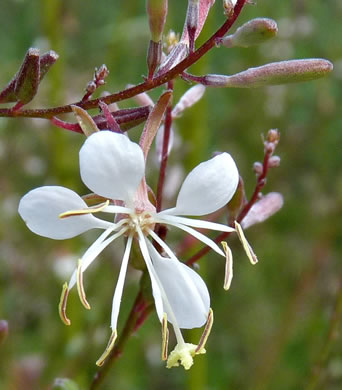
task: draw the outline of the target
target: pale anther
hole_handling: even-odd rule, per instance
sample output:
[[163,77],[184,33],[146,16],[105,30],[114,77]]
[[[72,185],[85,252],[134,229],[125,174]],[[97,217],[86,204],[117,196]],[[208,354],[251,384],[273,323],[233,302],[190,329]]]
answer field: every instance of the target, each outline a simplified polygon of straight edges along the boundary
[[204,348],[210,334],[214,320],[213,311],[210,307],[206,325],[201,337],[198,345],[196,349],[195,350],[195,354],[200,354],[205,353],[205,349]]
[[224,284],[223,289],[228,290],[229,289],[232,281],[233,275],[233,257],[232,252],[230,248],[226,242],[222,241],[221,244],[225,253],[226,257],[225,270]]
[[257,256],[256,255],[248,242],[245,236],[241,226],[236,220],[235,223],[235,227],[238,237],[241,242],[246,253],[252,265],[253,265],[257,264],[258,260]]
[[83,284],[82,262],[82,260],[80,259],[78,260],[77,275],[77,289],[79,296],[81,302],[86,309],[90,310],[90,306],[86,298],[86,297]]
[[63,285],[62,291],[59,304],[58,307],[60,317],[64,324],[69,326],[71,323],[70,319],[67,317],[66,312],[67,301],[69,292],[69,290],[67,282],[66,281]]
[[105,350],[101,356],[96,362],[97,367],[98,366],[102,366],[104,363],[106,359],[111,352],[114,346],[117,336],[117,330],[115,329],[112,333],[107,346]]
[[72,210],[61,213],[59,216],[60,219],[66,218],[68,217],[82,215],[95,213],[103,211],[109,204],[110,203],[108,199],[106,202],[102,203],[99,205],[88,207],[84,209],[76,210]]

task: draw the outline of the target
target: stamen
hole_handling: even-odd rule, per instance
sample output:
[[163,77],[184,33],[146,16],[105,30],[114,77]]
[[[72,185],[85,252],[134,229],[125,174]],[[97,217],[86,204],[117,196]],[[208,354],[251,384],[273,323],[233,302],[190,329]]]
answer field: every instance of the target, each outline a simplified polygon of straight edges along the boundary
[[84,209],[76,210],[72,210],[64,212],[59,215],[60,220],[61,219],[73,216],[77,216],[87,214],[100,212],[104,210],[109,204],[109,200],[106,200],[106,202],[102,203],[99,205],[89,207]]
[[70,319],[67,317],[66,312],[67,301],[69,293],[68,283],[66,281],[63,285],[62,291],[60,299],[59,306],[58,304],[59,315],[64,324],[69,326],[71,323]]
[[235,223],[235,227],[238,237],[239,238],[248,257],[252,265],[253,265],[257,264],[258,260],[257,256],[256,255],[248,242],[245,236],[241,226],[236,220]]
[[233,275],[233,259],[232,252],[227,243],[223,241],[221,243],[226,256],[225,273],[223,289],[227,290],[229,289],[232,281]]
[[167,320],[167,315],[165,312],[163,317],[162,324],[162,353],[161,357],[163,361],[166,361],[168,358],[168,346],[169,334]]
[[78,260],[77,275],[77,289],[79,296],[81,302],[86,309],[90,310],[90,306],[86,298],[86,297],[83,284],[83,279],[82,264],[82,260],[80,259]]
[[105,350],[99,359],[96,361],[96,365],[98,366],[102,366],[104,363],[106,359],[112,350],[117,337],[117,330],[115,329],[112,333]]
[[197,347],[195,350],[195,354],[198,354],[205,353],[204,347],[210,334],[214,319],[213,315],[213,311],[210,307],[206,325]]

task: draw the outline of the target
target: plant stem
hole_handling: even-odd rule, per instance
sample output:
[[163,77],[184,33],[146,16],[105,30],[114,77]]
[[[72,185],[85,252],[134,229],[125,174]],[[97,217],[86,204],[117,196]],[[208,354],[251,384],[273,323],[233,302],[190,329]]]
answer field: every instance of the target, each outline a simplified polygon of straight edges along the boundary
[[238,0],[234,8],[234,12],[214,34],[198,49],[177,65],[164,74],[142,83],[119,92],[103,97],[91,100],[81,101],[63,106],[53,108],[43,109],[13,110],[12,108],[0,109],[0,117],[25,117],[50,119],[54,116],[71,112],[71,105],[76,105],[86,110],[97,108],[99,104],[100,100],[107,104],[117,102],[131,98],[141,93],[148,91],[164,84],[172,80],[181,74],[185,70],[197,61],[212,48],[215,46],[216,39],[224,36],[235,22],[247,0]]

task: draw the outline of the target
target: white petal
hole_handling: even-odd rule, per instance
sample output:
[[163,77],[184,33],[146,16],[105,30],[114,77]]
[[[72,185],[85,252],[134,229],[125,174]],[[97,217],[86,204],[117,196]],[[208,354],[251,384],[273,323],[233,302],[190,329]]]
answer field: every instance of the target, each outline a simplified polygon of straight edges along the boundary
[[212,230],[228,232],[233,232],[236,230],[229,226],[208,221],[201,220],[175,216],[171,215],[166,215],[168,214],[163,215],[163,212],[156,214],[155,222],[163,223],[167,224],[171,222],[181,223],[183,225]]
[[210,247],[216,252],[222,256],[225,256],[223,252],[215,242],[208,237],[194,229],[188,226],[173,222],[168,222],[168,224],[176,227],[185,231],[193,236],[206,245]]
[[111,325],[112,330],[115,331],[117,327],[117,323],[120,307],[126,273],[127,271],[128,262],[132,244],[132,240],[133,236],[131,234],[128,238],[122,262],[118,279],[116,286],[112,304]]
[[158,281],[151,261],[149,252],[146,245],[146,239],[139,227],[137,227],[137,231],[139,236],[139,246],[147,267],[151,281],[153,295],[155,303],[156,311],[160,322],[162,322],[165,310],[163,306],[162,295]]
[[30,230],[39,235],[50,238],[57,239],[67,239],[78,235],[93,228],[106,228],[110,226],[110,223],[99,219],[90,214],[79,216],[73,216],[61,219],[58,217],[62,213],[71,210],[75,210],[87,208],[86,204],[80,196],[71,190],[63,187],[55,186],[48,186],[44,187],[40,187],[29,192],[21,199],[18,210],[20,215],[27,225]]
[[177,200],[176,207],[172,209],[163,212],[174,215],[191,215],[198,216],[211,213],[219,209],[228,203],[234,194],[238,185],[239,177],[238,171],[235,163],[231,156],[227,153],[222,153],[207,161],[200,164],[191,171],[184,181],[179,193]]
[[80,169],[83,182],[95,193],[102,196],[113,199],[118,199],[126,201],[132,200],[135,192],[140,182],[144,175],[145,166],[143,153],[139,145],[129,140],[125,135],[106,131],[101,131],[90,136],[85,142],[80,151]]
[[168,320],[173,324],[172,317],[176,318],[177,324],[180,328],[189,329],[202,326],[206,323],[210,305],[210,299],[208,290],[203,280],[197,273],[187,266],[175,259],[162,257],[155,249],[152,245],[149,245],[149,250],[152,260],[154,269],[162,286],[173,314],[169,313],[168,305],[164,305],[164,309],[167,314]]
[[[87,250],[82,257],[82,266],[81,270],[83,274],[86,270],[92,263],[101,252],[112,242],[117,238],[124,234],[128,230],[124,228],[119,231],[108,238],[109,234],[113,232],[114,228],[112,227],[101,234],[98,238]],[[77,268],[72,275],[69,284],[69,290],[75,285],[77,278]]]

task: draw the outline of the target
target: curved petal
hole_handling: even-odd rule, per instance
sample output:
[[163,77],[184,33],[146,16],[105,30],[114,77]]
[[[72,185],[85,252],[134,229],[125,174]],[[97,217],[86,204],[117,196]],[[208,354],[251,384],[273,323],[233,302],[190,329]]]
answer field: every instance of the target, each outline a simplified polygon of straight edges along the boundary
[[127,270],[128,262],[131,249],[133,236],[131,234],[128,238],[125,250],[120,269],[120,271],[113,298],[112,306],[111,323],[111,327],[114,332],[117,327],[117,323],[120,307],[123,290],[125,278]]
[[192,170],[186,178],[180,190],[175,208],[164,211],[165,214],[180,215],[189,215],[198,216],[211,213],[219,209],[228,203],[236,191],[239,179],[239,174],[235,163],[229,153],[222,153],[207,161],[200,164]]
[[99,219],[90,214],[59,219],[59,215],[67,211],[87,208],[86,204],[80,196],[70,189],[58,186],[45,186],[33,190],[27,193],[20,201],[18,210],[20,215],[27,225],[30,230],[35,233],[42,236],[58,240],[70,238],[78,235],[93,228],[107,228],[113,224]]
[[[178,325],[180,328],[189,329],[202,326],[206,323],[210,306],[210,299],[208,290],[202,278],[197,273],[187,266],[175,259],[162,257],[154,248],[152,245],[149,245],[149,250],[152,260],[154,269],[162,286],[169,305],[165,304],[164,309],[167,314],[168,320],[174,325]],[[177,324],[173,324],[172,317],[176,318]],[[169,313],[168,305],[174,314]]]
[[151,281],[153,295],[155,303],[156,311],[160,322],[162,322],[163,316],[165,309],[163,305],[162,292],[152,264],[149,252],[147,248],[146,242],[148,241],[143,234],[140,228],[137,226],[137,231],[139,238],[139,246],[147,267]]
[[132,200],[135,192],[140,182],[144,175],[145,166],[143,153],[139,145],[129,140],[125,135],[108,131],[102,131],[93,134],[86,140],[80,151],[80,171],[83,182],[87,185],[87,187],[97,194],[108,198],[128,201]]

